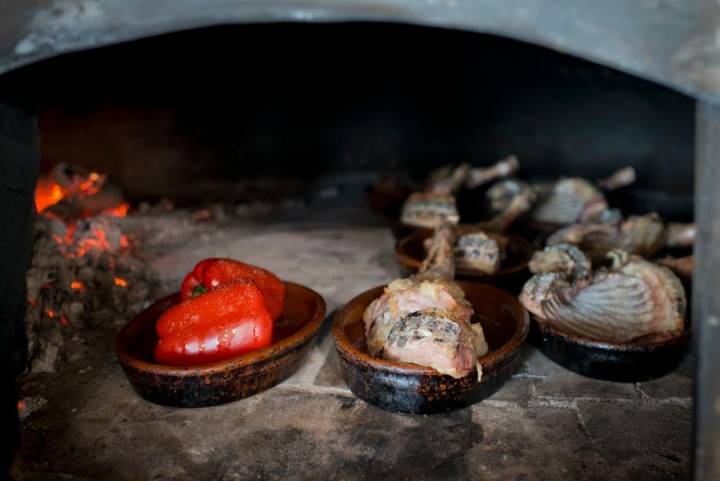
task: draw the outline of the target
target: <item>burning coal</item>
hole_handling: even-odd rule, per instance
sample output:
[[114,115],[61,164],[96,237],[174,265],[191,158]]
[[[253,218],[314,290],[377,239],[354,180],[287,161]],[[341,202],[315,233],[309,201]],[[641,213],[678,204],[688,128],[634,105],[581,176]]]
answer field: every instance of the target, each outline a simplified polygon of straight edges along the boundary
[[130,205],[125,202],[119,189],[107,184],[107,175],[91,172],[62,163],[56,166],[49,174],[40,178],[37,184],[35,192],[35,202],[37,211],[46,217],[67,220],[90,217],[102,214],[106,214],[117,217],[126,217]]
[[59,163],[50,173],[38,181],[35,193],[35,201],[37,210],[36,235],[32,264],[27,274],[28,296],[27,330],[29,342],[29,368],[31,372],[54,372],[67,356],[63,348],[68,338],[75,336],[84,328],[97,327],[115,322],[113,315],[147,299],[148,282],[135,281],[148,275],[137,255],[136,242],[126,232],[129,207],[120,190],[110,183],[106,175]]

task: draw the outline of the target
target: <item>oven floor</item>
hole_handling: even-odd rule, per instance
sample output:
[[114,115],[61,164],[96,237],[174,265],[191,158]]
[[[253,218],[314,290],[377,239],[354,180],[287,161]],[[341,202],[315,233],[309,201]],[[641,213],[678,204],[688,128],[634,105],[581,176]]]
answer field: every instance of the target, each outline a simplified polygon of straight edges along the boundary
[[[552,363],[533,348],[527,347],[522,368],[490,399],[451,414],[420,416],[385,412],[353,397],[340,376],[328,320],[304,367],[284,383],[259,395],[227,405],[200,409],[177,409],[153,405],[139,398],[131,389],[112,350],[115,333],[133,313],[131,307],[116,313],[117,321],[82,333],[83,354],[53,374],[35,374],[22,379],[21,392],[30,413],[22,420],[22,442],[13,471],[16,479],[69,480],[81,479],[136,480],[182,479],[193,480],[441,480],[661,480],[686,479],[691,435],[692,360],[661,380],[637,384],[619,384],[582,378]],[[193,225],[169,235],[161,235],[172,222],[188,226],[188,212],[178,211],[165,215],[135,215],[126,222],[155,234],[146,236],[143,247],[159,277],[158,295],[170,292],[198,259],[222,254],[266,266],[284,278],[309,285],[326,297],[329,315],[357,293],[398,276],[391,234],[357,202],[340,209],[322,207],[333,201],[319,201],[312,207],[263,222],[241,218]]]

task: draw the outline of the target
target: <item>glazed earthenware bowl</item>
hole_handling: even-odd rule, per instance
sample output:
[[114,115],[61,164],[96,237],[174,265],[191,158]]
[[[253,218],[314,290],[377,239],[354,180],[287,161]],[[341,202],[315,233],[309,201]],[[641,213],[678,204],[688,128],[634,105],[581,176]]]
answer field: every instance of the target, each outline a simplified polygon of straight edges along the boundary
[[[527,265],[534,250],[532,245],[523,238],[513,234],[503,234],[509,241],[506,250],[506,257],[502,262],[499,270],[493,274],[487,274],[474,269],[466,268],[456,268],[456,275],[459,279],[474,280],[495,285],[516,293],[528,278]],[[396,244],[395,251],[396,258],[403,268],[405,274],[415,273],[420,267],[426,255],[426,250],[424,244],[432,235],[432,231],[426,230],[416,230],[416,231],[399,240]],[[461,225],[457,227],[459,235],[469,230],[471,226]],[[496,234],[487,233],[491,237],[500,237]]]
[[144,399],[158,404],[183,407],[197,407],[221,404],[248,397],[278,384],[296,371],[301,364],[325,318],[326,307],[323,298],[313,290],[293,282],[286,282],[286,301],[283,315],[275,321],[272,344],[265,348],[221,361],[201,365],[182,367],[157,364],[152,357],[157,340],[155,325],[161,314],[179,301],[179,293],[173,294],[158,301],[146,309],[121,329],[117,337],[115,345],[118,359],[134,390]]
[[690,330],[688,324],[682,334],[671,339],[651,342],[637,341],[620,343],[600,341],[566,333],[532,316],[531,341],[549,358],[567,369],[587,377],[618,382],[639,382],[659,378],[674,370],[683,360],[689,348]]
[[473,322],[481,322],[490,351],[479,359],[482,369],[482,375],[480,381],[475,371],[464,377],[458,379],[442,374],[428,367],[376,358],[367,352],[362,316],[368,305],[383,293],[384,286],[373,288],[355,297],[336,314],[333,326],[337,352],[343,377],[352,392],[361,399],[387,410],[414,413],[432,413],[453,411],[477,402],[491,395],[511,376],[518,366],[522,349],[529,330],[529,315],[514,296],[494,286],[472,282],[458,281],[475,311]]

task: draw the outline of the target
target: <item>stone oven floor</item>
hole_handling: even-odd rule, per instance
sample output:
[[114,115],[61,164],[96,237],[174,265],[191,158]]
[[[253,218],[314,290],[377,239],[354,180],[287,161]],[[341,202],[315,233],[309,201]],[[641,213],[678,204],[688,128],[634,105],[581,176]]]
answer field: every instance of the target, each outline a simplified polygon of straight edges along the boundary
[[186,211],[130,217],[127,224],[145,229],[144,250],[160,281],[153,291],[158,296],[175,290],[183,274],[200,258],[222,255],[246,260],[270,268],[282,277],[311,286],[328,301],[328,319],[303,368],[291,378],[269,391],[228,405],[198,409],[177,409],[150,404],[133,393],[113,353],[113,337],[135,311],[131,307],[116,313],[116,321],[82,333],[83,351],[54,374],[34,374],[23,378],[20,390],[28,411],[22,422],[22,442],[13,471],[18,480],[148,480],[171,479],[204,480],[465,480],[657,480],[686,479],[691,436],[692,376],[691,359],[664,379],[638,384],[621,384],[585,379],[558,366],[528,346],[521,369],[492,397],[469,408],[448,414],[425,416],[388,413],[353,397],[340,376],[329,324],[335,310],[357,293],[398,276],[390,231],[367,213],[361,200],[339,209],[331,198],[264,221],[242,218],[192,224]]

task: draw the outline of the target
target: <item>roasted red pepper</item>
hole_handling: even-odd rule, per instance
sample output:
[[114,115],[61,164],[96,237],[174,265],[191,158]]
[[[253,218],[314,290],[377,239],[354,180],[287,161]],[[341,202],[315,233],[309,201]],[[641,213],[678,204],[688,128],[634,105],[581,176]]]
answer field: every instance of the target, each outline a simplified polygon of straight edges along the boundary
[[212,258],[199,262],[192,271],[184,279],[181,288],[181,296],[183,300],[190,299],[196,294],[212,290],[240,279],[250,279],[255,283],[262,293],[265,304],[273,319],[277,319],[283,311],[285,299],[285,287],[282,281],[272,273],[262,268],[230,259]]
[[155,349],[155,358],[158,363],[173,365],[193,365],[214,362],[268,346],[272,341],[273,320],[265,305],[262,293],[253,281],[245,279],[221,286],[175,305],[164,312],[155,325],[159,340]]

